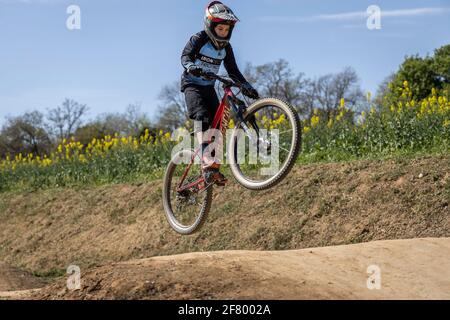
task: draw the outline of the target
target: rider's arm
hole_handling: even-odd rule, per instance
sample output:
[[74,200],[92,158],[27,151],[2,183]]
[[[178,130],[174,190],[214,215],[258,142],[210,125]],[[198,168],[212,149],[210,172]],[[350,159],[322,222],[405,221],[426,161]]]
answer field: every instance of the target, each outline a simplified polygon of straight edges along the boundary
[[236,79],[240,82],[243,83],[247,83],[247,81],[240,71],[236,63],[236,62],[233,50],[231,46],[231,44],[230,44],[225,48],[226,50],[226,56],[224,60],[224,65],[230,77]]
[[194,64],[197,55],[201,48],[205,45],[208,40],[206,33],[203,31],[198,33],[191,37],[191,38],[186,45],[182,53],[181,60],[182,65],[186,70],[190,66]]

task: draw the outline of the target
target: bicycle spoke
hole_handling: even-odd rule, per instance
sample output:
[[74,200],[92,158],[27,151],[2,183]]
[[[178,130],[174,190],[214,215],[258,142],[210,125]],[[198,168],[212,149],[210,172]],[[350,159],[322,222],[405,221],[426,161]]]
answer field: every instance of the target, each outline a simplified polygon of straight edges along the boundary
[[[268,105],[263,107],[254,113],[252,118],[256,122],[257,128],[269,130],[267,135],[272,138],[273,130],[278,130],[278,143],[272,143],[272,152],[276,149],[277,151],[278,159],[272,158],[273,153],[265,155],[261,153],[257,155],[257,163],[249,164],[250,157],[246,154],[244,163],[238,164],[242,175],[253,181],[262,181],[267,180],[271,176],[262,175],[262,170],[270,165],[266,163],[275,160],[279,163],[280,167],[286,162],[290,153],[293,140],[293,134],[294,130],[287,114],[280,108],[276,106],[272,106]],[[254,139],[250,139],[250,141],[255,141],[258,137],[254,131],[250,131],[250,135]],[[262,137],[270,143],[270,138],[269,139]],[[277,174],[274,171],[272,175]]]

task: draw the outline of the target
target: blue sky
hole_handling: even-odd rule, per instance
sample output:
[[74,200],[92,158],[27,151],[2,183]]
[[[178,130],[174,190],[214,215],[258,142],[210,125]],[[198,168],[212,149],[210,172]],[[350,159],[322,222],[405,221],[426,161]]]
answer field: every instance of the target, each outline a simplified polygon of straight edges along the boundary
[[[158,94],[162,86],[176,81],[181,75],[180,54],[189,37],[203,28],[202,19],[207,1],[189,0],[153,1],[145,0],[0,0],[0,125],[7,114],[12,116],[36,109],[43,111],[57,106],[67,97],[90,106],[89,119],[102,112],[123,112],[128,104],[138,102],[149,115],[154,116],[159,103]],[[331,1],[293,0],[227,0],[226,4],[232,8],[241,20],[234,32],[232,42],[239,65],[243,68],[247,61],[257,65],[285,58],[296,72],[303,72],[309,77],[338,72],[346,66],[353,66],[360,76],[363,89],[374,92],[381,81],[398,67],[406,55],[433,53],[434,49],[450,42],[450,0],[367,1],[363,0]],[[364,13],[369,5],[378,5],[382,10],[381,30],[368,30]],[[70,31],[66,28],[67,6],[77,4],[81,10],[81,30]]]

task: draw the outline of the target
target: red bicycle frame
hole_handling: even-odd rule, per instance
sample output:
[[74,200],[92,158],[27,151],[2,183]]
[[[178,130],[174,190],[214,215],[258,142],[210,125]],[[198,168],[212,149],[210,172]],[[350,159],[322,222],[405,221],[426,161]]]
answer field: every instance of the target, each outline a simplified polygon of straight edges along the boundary
[[[229,124],[231,107],[229,101],[234,98],[234,94],[230,87],[226,86],[224,88],[224,95],[218,108],[213,121],[211,128],[217,129],[221,132],[222,136],[224,136]],[[185,190],[189,189],[197,185],[204,184],[198,189],[203,190],[206,188],[204,177],[200,177],[197,181],[192,182],[184,186],[183,187],[183,183],[186,178],[188,173],[194,162],[196,157],[202,148],[200,146],[195,152],[191,159],[190,163],[186,169],[182,177],[176,192],[181,192]],[[209,132],[207,142],[211,143],[213,137],[212,132]]]

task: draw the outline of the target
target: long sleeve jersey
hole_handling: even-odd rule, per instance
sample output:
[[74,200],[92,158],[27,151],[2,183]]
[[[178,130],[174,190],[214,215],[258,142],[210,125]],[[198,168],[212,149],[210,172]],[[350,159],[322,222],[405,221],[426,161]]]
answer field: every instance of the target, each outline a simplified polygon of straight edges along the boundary
[[248,82],[247,81],[239,70],[236,63],[232,47],[229,43],[224,49],[217,50],[204,30],[192,36],[186,45],[181,56],[181,63],[185,70],[182,75],[181,84],[181,92],[189,85],[212,86],[215,84],[215,80],[206,80],[188,73],[186,71],[190,66],[194,64],[201,67],[204,71],[218,74],[222,62],[224,62],[224,66],[230,77],[235,79],[242,83]]

